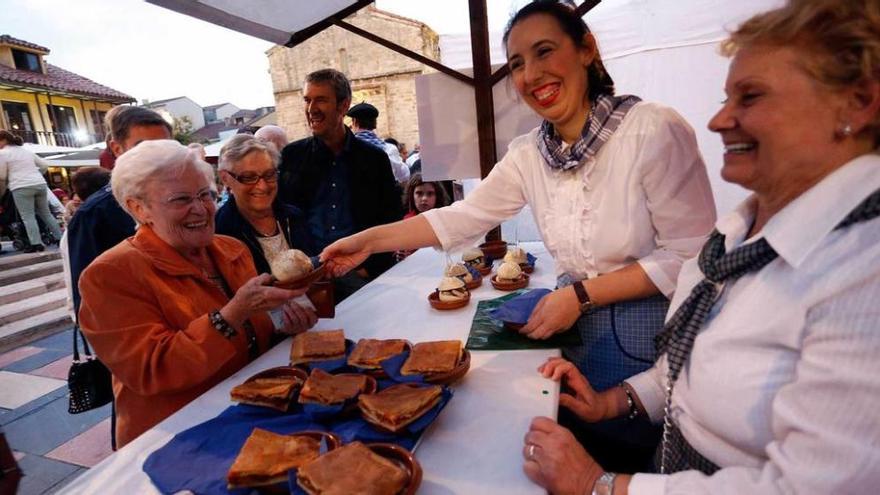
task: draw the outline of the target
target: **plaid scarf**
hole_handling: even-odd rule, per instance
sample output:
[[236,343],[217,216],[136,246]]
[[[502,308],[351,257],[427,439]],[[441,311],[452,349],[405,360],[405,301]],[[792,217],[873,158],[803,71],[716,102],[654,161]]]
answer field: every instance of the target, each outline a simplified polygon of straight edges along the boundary
[[[689,447],[686,442],[675,441],[675,435],[680,435],[671,417],[671,402],[673,387],[686,361],[689,357],[696,337],[717,300],[725,284],[732,283],[742,276],[760,270],[779,256],[764,237],[752,243],[742,245],[728,253],[725,252],[725,236],[715,229],[700,252],[698,264],[705,278],[694,287],[689,295],[666,324],[663,331],[656,337],[658,355],[667,352],[668,368],[663,436],[660,453],[660,472],[666,474],[690,468],[682,461],[689,457],[681,449]],[[855,208],[836,226],[835,230],[880,216],[880,189],[871,194]],[[690,467],[699,468],[703,463],[699,463]]]
[[379,148],[384,151],[386,143],[377,136],[373,130],[362,130],[353,134],[358,138]]
[[639,97],[630,95],[616,96],[600,94],[591,106],[591,111],[582,130],[580,139],[566,149],[563,148],[563,142],[561,136],[557,134],[553,125],[545,120],[541,125],[537,138],[539,150],[545,161],[551,168],[565,170],[572,170],[581,166],[590,158],[594,156],[614,133],[630,109],[637,103],[641,101]]

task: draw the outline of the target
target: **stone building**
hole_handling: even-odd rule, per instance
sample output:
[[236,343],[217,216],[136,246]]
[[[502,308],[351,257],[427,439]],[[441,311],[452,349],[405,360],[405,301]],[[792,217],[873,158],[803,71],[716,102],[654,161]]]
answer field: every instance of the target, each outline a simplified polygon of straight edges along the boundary
[[[418,139],[418,127],[415,82],[415,76],[434,71],[420,63],[334,25],[294,48],[276,46],[267,51],[275,98],[278,124],[286,129],[290,139],[299,139],[310,135],[305,119],[302,97],[303,81],[307,73],[324,68],[334,68],[346,74],[352,82],[353,104],[365,101],[377,107],[380,113],[377,123],[377,134],[383,138],[391,136],[406,144],[410,151]],[[349,23],[385,38],[434,60],[440,60],[439,36],[425,24],[369,6],[345,20]]]

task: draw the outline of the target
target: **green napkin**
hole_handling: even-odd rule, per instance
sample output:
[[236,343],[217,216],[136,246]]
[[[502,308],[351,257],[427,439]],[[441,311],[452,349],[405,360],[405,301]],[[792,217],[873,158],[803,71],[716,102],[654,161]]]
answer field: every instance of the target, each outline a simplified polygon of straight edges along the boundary
[[471,350],[509,350],[532,349],[550,349],[583,345],[579,333],[575,330],[570,330],[557,334],[546,340],[537,340],[531,339],[504,327],[502,322],[489,317],[490,312],[507,301],[527,291],[529,289],[522,289],[498,298],[479,302],[472,324],[466,347]]

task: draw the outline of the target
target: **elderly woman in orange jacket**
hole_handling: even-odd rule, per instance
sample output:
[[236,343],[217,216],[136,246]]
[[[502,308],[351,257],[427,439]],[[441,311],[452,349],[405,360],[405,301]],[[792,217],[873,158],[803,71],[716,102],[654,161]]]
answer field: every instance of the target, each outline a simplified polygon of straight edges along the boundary
[[117,415],[116,433],[119,446],[123,446],[266,351],[273,340],[274,326],[266,311],[285,305],[285,329],[291,325],[287,302],[303,293],[271,287],[269,274],[257,275],[249,250],[238,240],[214,234],[215,188],[212,168],[194,152],[174,141],[145,141],[119,158],[110,183],[115,197],[139,225],[135,235],[101,255],[85,271],[80,280],[82,303],[79,315],[82,329],[99,356],[112,372]]

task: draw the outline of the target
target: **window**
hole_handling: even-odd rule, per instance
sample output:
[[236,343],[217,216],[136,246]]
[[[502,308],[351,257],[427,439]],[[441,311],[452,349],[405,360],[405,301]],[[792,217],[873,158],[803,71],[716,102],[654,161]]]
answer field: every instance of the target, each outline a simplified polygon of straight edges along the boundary
[[89,111],[92,122],[93,128],[95,132],[96,136],[99,140],[103,140],[106,136],[107,129],[105,129],[104,122],[107,111],[95,110],[93,109]]
[[76,119],[74,109],[70,107],[55,105],[47,105],[47,109],[51,120],[54,132],[59,133],[74,133],[77,129]]
[[42,71],[39,58],[39,55],[33,53],[15,49],[12,49],[12,53],[16,69],[41,73]]
[[25,103],[4,101],[0,101],[5,119],[9,126],[12,133],[21,137],[26,142],[37,143],[37,138],[33,128],[29,111],[28,105]]

